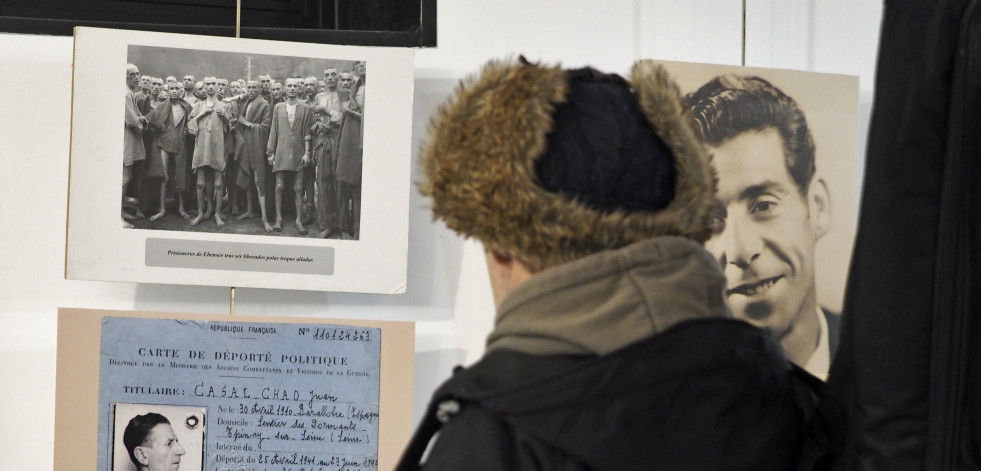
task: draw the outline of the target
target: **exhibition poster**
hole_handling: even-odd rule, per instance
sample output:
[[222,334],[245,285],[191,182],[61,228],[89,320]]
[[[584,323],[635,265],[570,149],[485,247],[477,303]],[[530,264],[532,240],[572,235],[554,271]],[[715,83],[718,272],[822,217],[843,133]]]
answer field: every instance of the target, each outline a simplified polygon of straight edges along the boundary
[[[55,440],[81,446],[80,440],[92,437],[92,464],[100,471],[133,471],[139,465],[153,469],[278,471],[362,469],[373,470],[393,461],[408,436],[409,396],[394,391],[411,382],[412,324],[395,322],[359,322],[312,319],[255,318],[244,316],[151,315],[139,313],[62,310],[59,321],[59,357],[89,363],[81,368],[98,376],[86,379],[77,368],[59,364]],[[68,415],[89,416],[89,420],[68,420]],[[87,396],[94,416],[84,412]],[[82,337],[97,329],[97,340]]]

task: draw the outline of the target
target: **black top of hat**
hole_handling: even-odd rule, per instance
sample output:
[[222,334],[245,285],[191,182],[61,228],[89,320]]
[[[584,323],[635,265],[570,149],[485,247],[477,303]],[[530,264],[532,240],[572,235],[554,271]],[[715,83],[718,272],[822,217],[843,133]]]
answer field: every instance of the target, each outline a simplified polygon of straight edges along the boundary
[[556,106],[553,116],[553,129],[547,136],[547,149],[535,164],[542,188],[580,201],[592,209],[607,213],[618,211],[656,211],[665,207],[674,199],[676,176],[675,157],[645,116],[626,80],[615,74],[606,74],[591,68],[568,70],[568,93],[566,102]]

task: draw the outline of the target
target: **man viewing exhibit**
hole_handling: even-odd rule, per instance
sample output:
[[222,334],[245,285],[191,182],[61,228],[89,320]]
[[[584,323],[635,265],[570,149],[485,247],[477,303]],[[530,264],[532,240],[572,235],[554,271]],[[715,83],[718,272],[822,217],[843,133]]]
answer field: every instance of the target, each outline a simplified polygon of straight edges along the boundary
[[421,153],[423,174],[419,190],[431,199],[433,214],[455,232],[483,243],[496,312],[485,355],[475,365],[459,370],[437,390],[397,469],[456,470],[783,470],[796,468],[802,424],[789,362],[767,332],[732,318],[724,302],[725,278],[714,256],[701,245],[711,236],[715,185],[706,150],[689,121],[678,88],[661,67],[648,60],[636,63],[627,79],[588,68],[571,70],[521,60],[490,61],[478,75],[464,80],[450,99],[437,110]]
[[168,419],[160,414],[150,412],[143,415],[139,415],[130,420],[123,433],[123,441],[130,458],[136,467],[138,471],[176,471],[180,466],[181,457],[185,454],[185,450],[180,444]]
[[726,302],[735,316],[767,330],[780,343],[789,359],[821,379],[826,378],[838,341],[839,316],[818,306],[815,276],[815,244],[829,230],[831,222],[831,201],[825,182],[816,176],[815,145],[803,113],[793,99],[764,79],[753,76],[724,75],[715,78],[687,97],[694,118],[713,155],[712,161],[718,176],[717,204],[713,215],[712,235],[705,245],[717,258],[727,278]]

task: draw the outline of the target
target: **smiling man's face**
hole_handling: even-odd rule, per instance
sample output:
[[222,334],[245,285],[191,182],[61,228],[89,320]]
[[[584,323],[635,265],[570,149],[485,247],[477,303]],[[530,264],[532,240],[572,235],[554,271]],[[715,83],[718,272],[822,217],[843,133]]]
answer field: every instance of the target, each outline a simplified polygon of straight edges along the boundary
[[735,316],[770,331],[778,341],[789,333],[801,316],[815,316],[816,306],[814,271],[814,246],[821,234],[812,217],[807,190],[804,195],[788,173],[780,136],[773,128],[760,132],[747,132],[734,137],[713,148],[713,164],[719,177],[716,209],[713,216],[713,235],[706,243],[706,248],[716,256],[727,278],[726,299]]

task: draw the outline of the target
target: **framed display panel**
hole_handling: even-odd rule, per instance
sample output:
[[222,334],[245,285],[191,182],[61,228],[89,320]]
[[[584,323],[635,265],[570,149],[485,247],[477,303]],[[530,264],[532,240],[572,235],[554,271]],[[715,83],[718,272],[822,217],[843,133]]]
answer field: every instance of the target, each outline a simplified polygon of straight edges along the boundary
[[[402,49],[351,47],[80,28],[75,38],[66,277],[74,279],[397,294],[404,292],[406,275],[413,69],[412,52]],[[306,168],[287,147],[303,148],[303,136],[317,133],[298,129],[316,121],[312,106],[299,114],[302,124],[292,122],[290,107],[269,106],[269,133],[265,138],[274,159],[294,158],[293,167],[281,167],[260,155],[262,145],[244,158],[237,140],[249,131],[245,124],[231,125],[230,117],[256,112],[249,99],[217,105],[203,93],[199,104],[163,112],[174,117],[186,114],[186,121],[212,131],[192,131],[189,124],[183,151],[166,157],[168,171],[163,173],[158,128],[150,126],[153,98],[123,88],[123,72],[134,66],[149,77],[193,77],[197,80],[256,80],[268,75],[288,92],[290,77],[322,77],[326,69],[335,71],[351,85],[345,90],[338,88],[332,100],[335,108],[350,104],[355,113],[344,112],[320,147],[313,148]],[[283,215],[277,231],[264,225],[261,218],[238,219],[230,214],[214,217],[220,203],[227,209],[235,192],[264,188],[268,223]],[[296,224],[295,181],[305,178],[301,213],[306,225]],[[126,127],[127,112],[132,108],[149,118]],[[163,202],[166,213],[155,219],[161,200],[159,194],[164,173],[168,175]],[[132,154],[134,137],[145,141],[142,159]],[[142,208],[151,210],[128,224],[120,219],[120,210],[129,218]],[[233,171],[251,161],[252,174]],[[224,125],[227,137],[222,145],[216,129]],[[317,236],[323,228],[331,228],[326,240]],[[178,201],[178,194],[194,203]],[[325,215],[332,206],[336,215]],[[158,129],[157,138],[147,130]]]
[[[262,39],[373,46],[432,47],[436,46],[436,0],[332,0],[249,0],[241,4],[240,37]],[[0,31],[14,33],[72,35],[75,27],[80,26],[222,36],[236,36],[237,6],[235,0],[210,0],[191,3],[179,0],[147,0],[123,2],[116,0],[79,0],[71,2],[52,0],[6,0],[0,8]]]
[[[70,309],[60,309],[55,421],[55,469],[76,468],[127,471],[135,468],[133,460],[152,459],[157,436],[173,438],[177,443],[163,459],[184,469],[281,469],[292,466],[318,469],[392,469],[411,434],[411,393],[414,333],[412,323],[255,316],[226,316]],[[129,456],[125,435],[143,437],[144,455]]]

